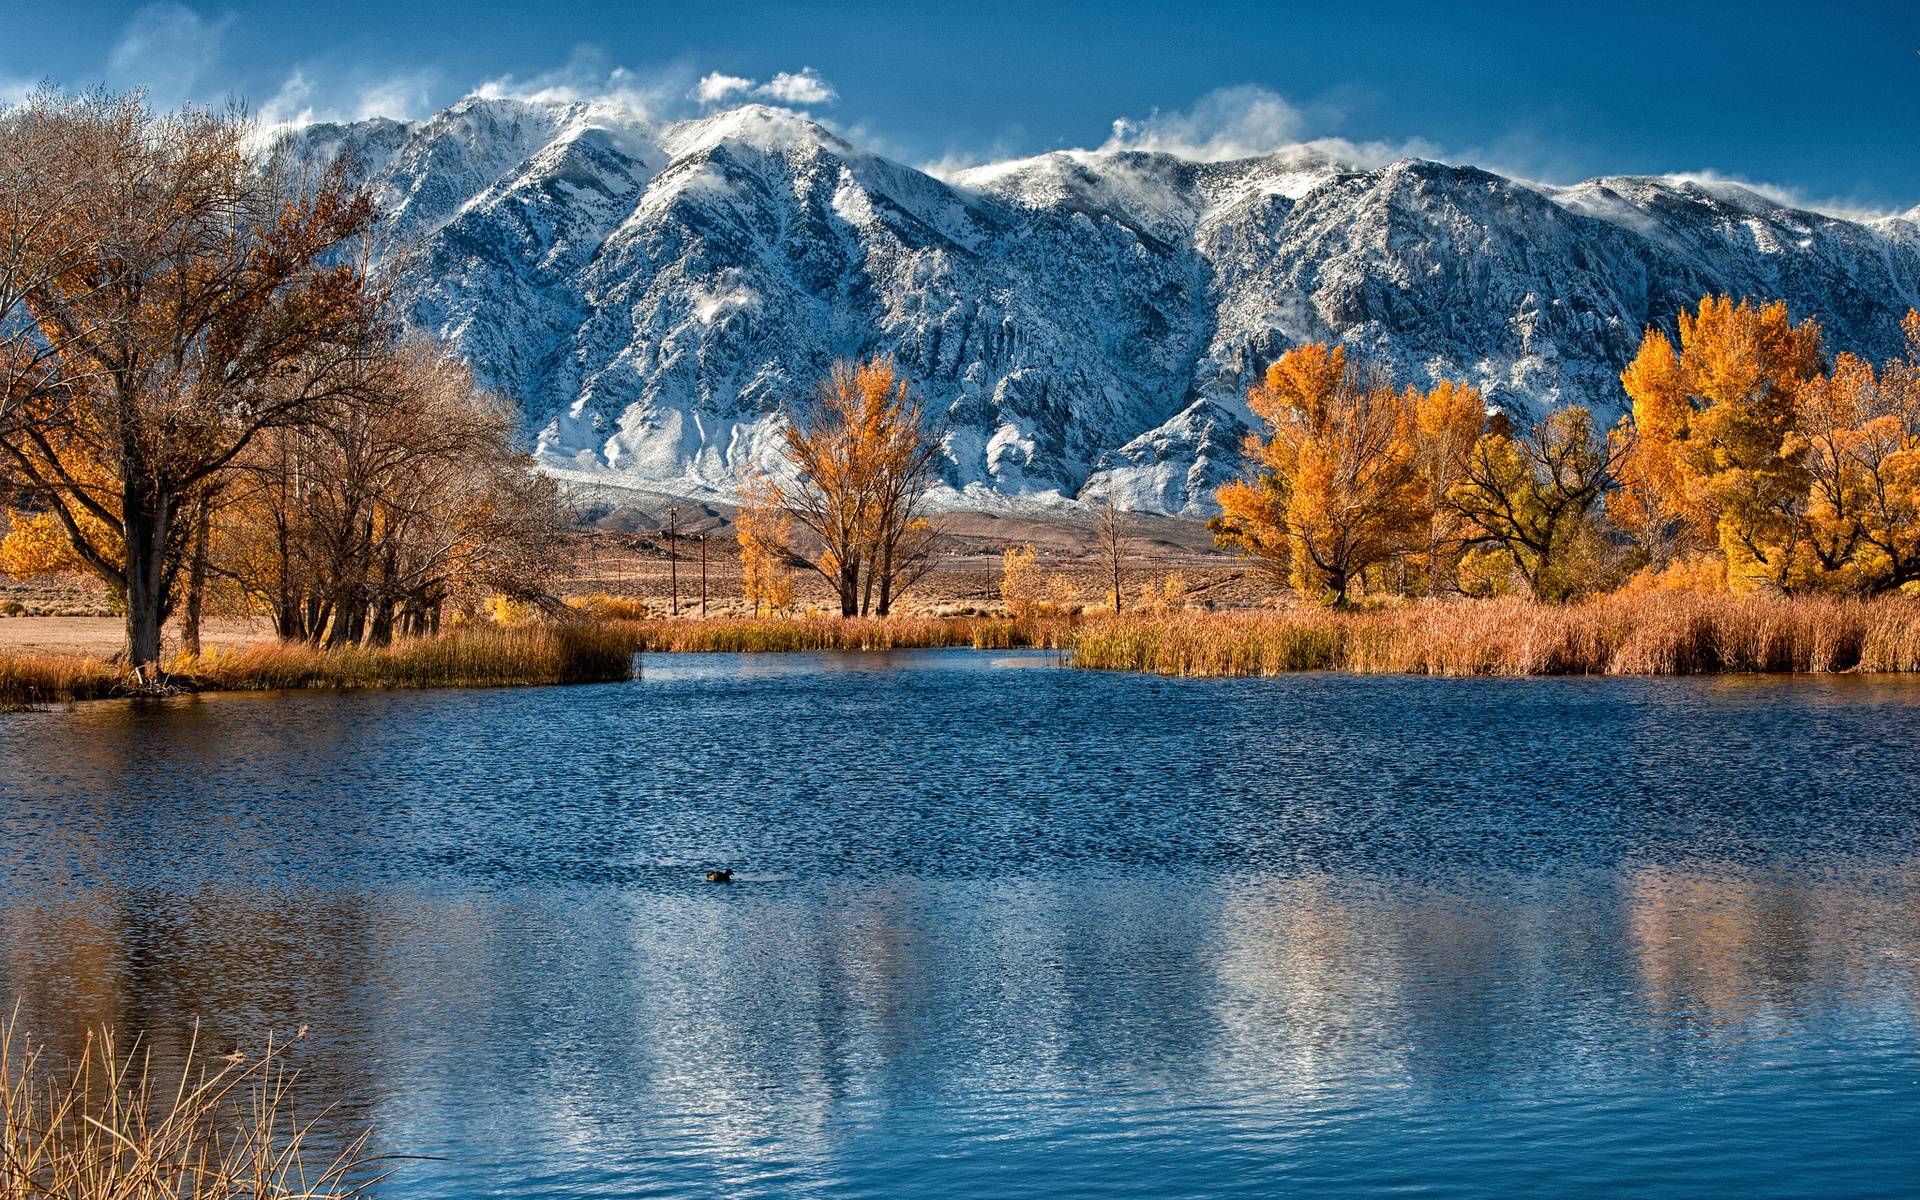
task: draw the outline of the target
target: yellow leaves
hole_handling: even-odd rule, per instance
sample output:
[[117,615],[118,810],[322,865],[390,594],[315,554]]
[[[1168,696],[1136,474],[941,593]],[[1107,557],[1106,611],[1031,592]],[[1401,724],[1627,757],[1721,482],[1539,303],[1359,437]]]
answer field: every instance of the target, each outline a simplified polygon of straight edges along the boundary
[[1456,462],[1484,425],[1484,402],[1474,389],[1445,381],[1429,391],[1395,392],[1384,380],[1370,383],[1353,370],[1343,349],[1316,344],[1294,348],[1273,364],[1249,395],[1249,405],[1267,423],[1267,436],[1249,435],[1245,446],[1249,476],[1226,484],[1216,495],[1223,512],[1211,525],[1217,540],[1265,563],[1305,595],[1341,604],[1370,567],[1405,553],[1433,559],[1446,530],[1436,519]]
[[23,514],[11,513],[11,525],[4,539],[0,539],[0,572],[21,579],[37,578],[52,574],[79,573],[88,569],[75,550],[64,528],[53,513]]
[[1763,304],[1709,296],[1693,312],[1680,314],[1681,348],[1677,355],[1663,334],[1650,330],[1621,381],[1633,403],[1631,420],[1613,435],[1621,457],[1621,489],[1609,499],[1609,515],[1644,545],[1653,545],[1649,532],[1664,525],[1685,529],[1678,550],[1714,548],[1730,589],[1882,591],[1920,577],[1920,497],[1909,462],[1920,435],[1920,313],[1910,312],[1902,324],[1909,355],[1881,369],[1845,352],[1823,371],[1819,326],[1810,320],[1794,323],[1782,301]]
[[1253,411],[1271,426],[1278,426],[1295,417],[1311,422],[1323,421],[1339,389],[1349,384],[1346,353],[1343,347],[1328,348],[1325,344],[1315,343],[1295,348],[1268,367],[1263,384],[1249,391],[1249,404]]
[[743,595],[754,607],[757,615],[770,615],[786,609],[793,603],[794,583],[788,564],[793,526],[792,514],[778,504],[778,490],[761,476],[750,478],[742,490],[742,507],[736,517],[736,536],[740,549]]
[[1009,546],[1003,553],[1002,578],[1000,589],[1002,599],[1012,617],[1021,618],[1035,616],[1042,600],[1042,586],[1035,563],[1038,551],[1030,544],[1023,547]]
[[861,362],[838,362],[818,389],[811,405],[787,414],[786,455],[801,484],[786,500],[798,521],[816,537],[822,549],[815,565],[839,592],[843,614],[888,613],[896,585],[916,577],[912,564],[925,561],[933,549],[932,527],[919,516],[925,493],[937,477],[938,445],[928,437],[924,409],[888,355]]

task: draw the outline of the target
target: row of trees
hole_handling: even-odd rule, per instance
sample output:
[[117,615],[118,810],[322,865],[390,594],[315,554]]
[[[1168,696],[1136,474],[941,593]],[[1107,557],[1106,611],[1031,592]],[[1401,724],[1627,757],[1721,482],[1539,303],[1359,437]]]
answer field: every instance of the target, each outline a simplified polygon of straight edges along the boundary
[[1537,599],[1556,602],[1616,585],[1633,573],[1706,575],[1735,590],[1885,592],[1920,580],[1920,314],[1908,314],[1906,355],[1878,368],[1848,353],[1827,359],[1815,321],[1791,322],[1784,304],[1709,298],[1679,319],[1680,345],[1651,329],[1622,378],[1632,411],[1604,434],[1584,407],[1567,407],[1519,429],[1469,387],[1443,382],[1429,390],[1397,389],[1383,371],[1360,369],[1338,348],[1303,345],[1273,364],[1248,400],[1268,431],[1247,438],[1248,474],[1220,489],[1216,538],[1264,564],[1303,595],[1344,606],[1360,591],[1423,594],[1525,590]]
[[538,591],[556,563],[554,493],[508,445],[513,423],[500,402],[477,393],[470,376],[431,345],[404,337],[365,261],[374,208],[346,161],[318,166],[254,147],[255,128],[239,111],[154,111],[137,95],[41,93],[0,111],[0,476],[16,511],[0,559],[16,573],[79,568],[101,577],[126,612],[128,659],[138,668],[158,663],[163,622],[184,605],[190,642],[207,596],[225,595],[274,615],[282,634],[340,645],[431,628],[441,605],[459,586]]

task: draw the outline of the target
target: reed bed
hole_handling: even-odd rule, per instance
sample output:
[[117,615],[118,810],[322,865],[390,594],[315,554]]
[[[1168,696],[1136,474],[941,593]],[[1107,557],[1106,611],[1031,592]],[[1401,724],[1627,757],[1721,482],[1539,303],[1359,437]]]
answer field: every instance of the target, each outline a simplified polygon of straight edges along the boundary
[[125,672],[95,658],[64,655],[30,655],[17,657],[0,656],[0,712],[41,704],[103,698],[123,693],[133,682]]
[[632,678],[634,648],[630,635],[615,626],[579,622],[506,628],[486,627],[459,629],[437,638],[402,642],[383,649],[344,648],[331,650],[300,643],[268,643],[176,661],[162,679],[143,683],[123,667],[82,656],[0,657],[0,709],[124,696],[187,691],[534,686],[616,681]]
[[345,1200],[368,1195],[381,1179],[363,1134],[331,1152],[318,1149],[317,1118],[300,1119],[293,1104],[294,1073],[285,1066],[285,1047],[269,1041],[263,1053],[212,1058],[193,1045],[177,1075],[164,1075],[138,1045],[122,1055],[110,1030],[90,1036],[82,1053],[71,1063],[58,1062],[19,1033],[17,1016],[0,1024],[0,1200]]
[[440,637],[403,642],[381,649],[325,649],[300,643],[267,643],[180,663],[177,677],[196,690],[277,690],[311,688],[384,688],[499,687],[620,681],[633,677],[633,647],[617,628],[592,622],[501,628],[482,627],[458,630]]
[[677,653],[694,652],[759,653],[834,650],[859,651],[961,647],[981,649],[1063,648],[1073,634],[1074,622],[1066,618],[859,618],[805,617],[797,618],[728,618],[701,620],[658,620],[614,623],[611,627],[623,630],[636,650]]
[[1250,676],[1309,670],[1445,675],[1686,674],[1722,672],[1907,672],[1920,670],[1920,601],[1898,596],[1867,600],[1650,593],[1611,596],[1575,606],[1546,606],[1515,599],[1429,603],[1361,612],[1295,611],[1112,618],[1090,622],[1078,629],[1071,643],[1075,666],[1187,676]]

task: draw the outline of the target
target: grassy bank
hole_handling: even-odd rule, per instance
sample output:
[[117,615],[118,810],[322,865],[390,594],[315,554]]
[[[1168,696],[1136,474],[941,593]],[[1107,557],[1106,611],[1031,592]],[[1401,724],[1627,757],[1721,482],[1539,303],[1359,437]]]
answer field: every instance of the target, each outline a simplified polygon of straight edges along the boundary
[[[199,691],[530,686],[612,681],[632,678],[633,637],[615,626],[581,623],[568,625],[462,629],[438,638],[404,642],[387,648],[327,650],[300,643],[268,643],[174,662],[163,683],[170,690]],[[141,694],[143,690],[126,669],[90,657],[37,655],[0,659],[0,708]]]
[[858,618],[808,617],[804,618],[727,618],[707,620],[660,620],[617,622],[612,627],[625,631],[635,649],[660,652],[722,652],[743,653],[842,650],[858,651],[966,647],[980,649],[1059,648],[1066,644],[1076,625],[1065,618]]
[[1316,669],[1445,675],[1666,674],[1745,672],[1920,672],[1920,601],[1893,597],[1869,601],[1811,598],[1788,599],[1664,593],[1614,596],[1573,606],[1544,606],[1518,600],[1441,602],[1378,611],[1337,613],[1320,610],[1108,619],[1084,624],[1072,641],[1075,666],[1187,676],[1250,676]]

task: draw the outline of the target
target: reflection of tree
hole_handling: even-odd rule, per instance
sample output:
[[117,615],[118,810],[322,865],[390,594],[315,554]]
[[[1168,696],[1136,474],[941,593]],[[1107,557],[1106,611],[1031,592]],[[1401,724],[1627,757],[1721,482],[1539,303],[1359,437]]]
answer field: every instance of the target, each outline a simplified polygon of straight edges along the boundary
[[1686,869],[1651,867],[1632,872],[1624,882],[1628,938],[1646,1004],[1656,1013],[1678,1018],[1697,1017],[1719,1024],[1794,1022],[1833,993],[1860,994],[1884,985],[1889,961],[1905,964],[1897,981],[1911,990],[1915,982],[1910,965],[1920,961],[1920,919],[1911,902],[1920,882],[1909,869],[1896,888],[1867,874],[1804,880],[1805,864],[1762,874],[1720,864]]

